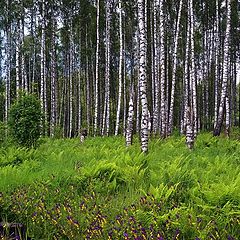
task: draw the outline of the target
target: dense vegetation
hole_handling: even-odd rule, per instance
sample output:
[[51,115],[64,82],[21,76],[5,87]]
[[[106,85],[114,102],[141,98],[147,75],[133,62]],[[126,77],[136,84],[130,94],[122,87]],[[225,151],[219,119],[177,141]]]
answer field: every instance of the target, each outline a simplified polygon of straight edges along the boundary
[[23,94],[12,106],[10,110],[9,117],[9,124],[10,132],[15,141],[19,144],[23,146],[28,147],[34,146],[36,142],[40,136],[41,132],[41,118],[42,120],[41,111],[41,104],[35,95],[31,94]]
[[0,177],[1,181],[0,190],[0,222],[17,222],[27,226],[27,235],[33,239],[236,239],[240,237],[239,219],[240,213],[239,205],[240,193],[240,142],[233,139],[229,140],[223,137],[217,138],[205,133],[198,136],[194,150],[190,151],[185,147],[185,139],[180,136],[174,136],[164,140],[152,139],[149,144],[149,155],[140,153],[138,140],[134,139],[134,144],[127,149],[124,146],[124,138],[120,137],[100,138],[89,138],[81,145],[78,139],[44,139],[41,146],[37,149],[29,149],[7,146],[0,148]]

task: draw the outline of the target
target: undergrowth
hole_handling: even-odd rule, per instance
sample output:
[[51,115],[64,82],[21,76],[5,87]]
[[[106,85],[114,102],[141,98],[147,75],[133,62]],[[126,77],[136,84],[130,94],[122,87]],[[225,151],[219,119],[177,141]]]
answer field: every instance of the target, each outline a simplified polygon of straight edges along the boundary
[[180,136],[174,136],[164,140],[154,139],[149,142],[149,154],[145,155],[139,152],[139,143],[134,139],[136,143],[126,150],[123,137],[99,138],[89,138],[82,144],[76,139],[44,139],[43,144],[36,149],[29,150],[12,146],[0,148],[0,213],[1,221],[18,222],[26,224],[28,235],[33,239],[239,239],[240,235],[239,221],[240,211],[240,173],[239,169],[240,157],[240,142],[236,140],[229,140],[223,137],[217,138],[205,133],[198,136],[194,150],[190,151],[185,147],[185,139]]

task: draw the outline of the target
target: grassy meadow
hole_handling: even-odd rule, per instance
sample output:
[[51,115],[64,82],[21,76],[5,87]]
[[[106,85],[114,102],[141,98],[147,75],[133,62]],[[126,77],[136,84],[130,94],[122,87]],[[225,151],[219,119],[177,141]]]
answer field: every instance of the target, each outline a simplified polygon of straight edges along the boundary
[[[27,236],[31,239],[80,239],[134,239],[138,240],[157,239],[161,240],[170,239],[202,239],[240,239],[240,142],[236,140],[230,140],[223,137],[215,138],[210,134],[204,132],[198,136],[194,150],[190,151],[185,147],[185,139],[180,136],[174,136],[164,140],[152,139],[149,144],[149,155],[140,154],[140,146],[136,137],[133,146],[126,149],[123,137],[95,138],[89,138],[81,145],[79,139],[42,139],[41,145],[36,149],[27,149],[14,146],[1,146],[0,151],[0,222],[22,223],[26,226]],[[20,237],[26,240],[26,235]]]

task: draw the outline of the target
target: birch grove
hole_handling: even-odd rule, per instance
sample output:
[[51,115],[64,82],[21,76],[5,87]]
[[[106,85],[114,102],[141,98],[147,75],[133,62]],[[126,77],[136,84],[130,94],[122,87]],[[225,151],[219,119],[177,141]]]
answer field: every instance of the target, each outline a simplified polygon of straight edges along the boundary
[[231,136],[231,128],[240,127],[239,96],[239,31],[239,2],[231,0],[198,1],[188,0],[180,0],[173,5],[170,1],[157,0],[113,1],[78,1],[74,0],[68,4],[64,1],[42,1],[32,0],[25,2],[18,0],[5,2],[0,9],[0,52],[1,58],[0,65],[1,93],[3,98],[0,102],[0,120],[7,122],[9,109],[14,101],[20,97],[22,92],[35,94],[40,99],[43,115],[42,124],[43,130],[42,135],[70,137],[77,137],[83,128],[87,130],[89,136],[125,135],[127,146],[131,145],[134,134],[139,135],[142,151],[147,153],[149,137],[165,138],[177,131],[186,135],[187,146],[192,149],[199,131],[204,130],[213,131],[213,135],[217,136],[224,132],[227,136]]

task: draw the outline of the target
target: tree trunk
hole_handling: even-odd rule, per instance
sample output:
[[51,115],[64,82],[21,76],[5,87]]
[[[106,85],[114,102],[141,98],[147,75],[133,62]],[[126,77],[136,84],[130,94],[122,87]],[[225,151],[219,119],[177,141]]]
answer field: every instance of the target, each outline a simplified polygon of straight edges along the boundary
[[213,135],[215,136],[219,136],[220,134],[223,121],[224,112],[224,108],[227,91],[228,79],[228,66],[229,50],[230,36],[230,32],[231,12],[231,6],[230,1],[228,1],[226,0],[227,12],[227,18],[226,33],[224,43],[224,47],[223,66],[223,76],[221,92],[220,103],[218,110],[218,116],[215,128],[214,127]]
[[127,147],[131,145],[132,145],[133,131],[133,125],[134,109],[134,105],[133,101],[134,97],[133,86],[131,88],[129,104],[128,113],[127,123],[126,134],[126,145]]
[[110,109],[110,105],[109,107],[110,101],[109,102],[110,98],[110,24],[111,18],[110,7],[110,2],[107,0],[106,1],[106,23],[105,21],[106,29],[106,37],[105,56],[106,61],[105,66],[105,93],[104,108],[102,130],[102,135],[108,135],[109,133],[109,127]]
[[40,90],[40,95],[41,105],[43,116],[42,127],[45,128],[47,127],[45,126],[46,114],[45,102],[46,102],[45,90],[46,74],[46,70],[45,45],[45,0],[43,0],[42,5],[42,11],[41,26],[42,30],[41,37],[41,65]]
[[139,47],[140,45],[139,54],[140,55],[139,62],[139,91],[141,102],[142,113],[141,124],[141,148],[144,153],[148,153],[148,111],[147,90],[147,86],[146,65],[146,31],[145,27],[144,10],[144,0],[138,0],[138,16],[139,38]]
[[[56,75],[57,77],[56,70],[56,38],[55,34],[56,30],[56,21],[54,15],[52,18],[52,29],[51,53],[51,102],[51,108],[50,127],[50,136],[53,137],[54,137],[55,132],[56,118]],[[53,12],[52,14],[54,14]]]
[[16,46],[16,94],[17,100],[19,96],[20,82],[20,72],[19,63],[20,49],[20,45],[19,41],[20,35],[19,30],[20,32],[20,24],[18,19],[17,24],[17,29]]
[[182,0],[180,0],[179,6],[178,15],[176,26],[176,32],[174,44],[173,61],[172,80],[172,86],[170,100],[169,118],[168,123],[168,134],[169,136],[172,132],[173,128],[173,111],[175,96],[176,75],[177,65],[177,55],[178,45],[179,35],[180,25],[182,6]]
[[118,94],[118,98],[117,111],[116,120],[115,135],[118,135],[119,126],[120,116],[121,107],[122,91],[122,78],[123,60],[123,38],[122,21],[122,4],[121,0],[119,0],[119,31],[120,45],[120,49],[119,66],[119,70],[118,74],[119,74],[118,80],[119,78]]
[[98,113],[99,95],[99,86],[98,88],[99,82],[99,18],[100,4],[100,0],[97,0],[96,7],[97,7],[97,11],[96,22],[97,20],[96,29],[97,33],[96,40],[96,62],[95,79],[95,103],[94,120],[94,137],[97,133],[98,123]]

